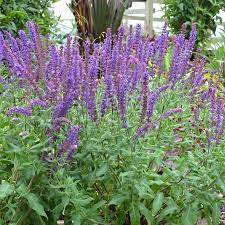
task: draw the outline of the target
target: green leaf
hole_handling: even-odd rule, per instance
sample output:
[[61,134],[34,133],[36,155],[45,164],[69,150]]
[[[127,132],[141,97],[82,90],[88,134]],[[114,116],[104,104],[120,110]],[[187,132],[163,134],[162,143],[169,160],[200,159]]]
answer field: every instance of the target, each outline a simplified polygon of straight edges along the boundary
[[149,224],[154,225],[155,223],[155,221],[150,210],[146,208],[144,204],[142,203],[141,202],[138,206],[140,213],[144,216],[148,223]]
[[118,194],[114,196],[108,204],[111,205],[119,205],[125,201],[127,198],[128,200],[128,196],[124,194]]
[[81,225],[81,215],[79,214],[74,214],[73,216],[72,214],[72,219],[73,223],[71,224],[77,225]]
[[162,192],[158,192],[153,202],[152,211],[152,215],[155,216],[161,208],[163,203],[164,198],[164,194]]
[[102,200],[101,201],[93,205],[90,210],[93,211],[95,211],[104,205],[106,201]]
[[14,186],[7,182],[5,182],[1,184],[0,187],[0,200],[1,200],[10,195],[14,190]]
[[181,222],[182,225],[195,225],[197,218],[197,210],[194,206],[193,208],[192,205],[189,205],[184,211],[182,215]]
[[163,219],[167,216],[171,214],[178,209],[176,205],[171,205],[169,206],[168,206],[164,209],[162,211],[159,215],[158,222],[162,221],[162,219]]
[[126,213],[123,207],[122,207],[120,208],[119,209],[117,215],[118,215],[116,223],[116,225],[123,225],[125,223],[126,217]]
[[220,187],[224,194],[225,194],[225,184],[221,179],[217,179],[217,183],[219,187]]
[[99,177],[105,174],[106,174],[106,173],[108,170],[108,166],[106,163],[104,164],[103,165],[100,169],[99,168],[96,172],[96,176]]
[[130,219],[131,225],[140,225],[140,214],[138,208],[136,204],[133,204],[132,203],[131,208],[129,212]]
[[0,20],[5,19],[7,17],[3,14],[0,14]]
[[214,203],[212,206],[212,225],[216,225],[220,224],[221,211],[218,203]]
[[40,216],[46,217],[47,219],[47,216],[44,210],[44,208],[40,203],[39,199],[38,198],[35,194],[31,193],[27,194],[25,197],[28,201],[28,203],[31,209],[32,209]]

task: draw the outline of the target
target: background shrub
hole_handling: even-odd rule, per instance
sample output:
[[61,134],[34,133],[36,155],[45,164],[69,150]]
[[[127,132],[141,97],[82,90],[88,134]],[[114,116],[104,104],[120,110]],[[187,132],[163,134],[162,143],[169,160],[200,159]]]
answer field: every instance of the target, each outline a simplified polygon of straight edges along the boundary
[[225,9],[225,0],[204,0],[200,1],[180,0],[164,0],[165,7],[164,8],[165,12],[165,16],[168,21],[169,26],[174,33],[179,33],[180,30],[183,24],[186,24],[187,34],[189,34],[191,29],[191,24],[195,23],[197,27],[198,37],[198,42],[202,44],[206,42],[208,37],[214,33],[215,33],[217,27],[216,22],[222,22],[222,18],[218,16],[219,11]]
[[6,0],[0,0],[0,29],[12,32],[13,34],[17,34],[20,29],[24,29],[26,26],[26,22],[30,20],[35,21],[39,26],[42,34],[46,34],[52,32],[56,28],[57,20],[53,13],[51,9],[51,4],[59,0],[10,0],[4,1]]

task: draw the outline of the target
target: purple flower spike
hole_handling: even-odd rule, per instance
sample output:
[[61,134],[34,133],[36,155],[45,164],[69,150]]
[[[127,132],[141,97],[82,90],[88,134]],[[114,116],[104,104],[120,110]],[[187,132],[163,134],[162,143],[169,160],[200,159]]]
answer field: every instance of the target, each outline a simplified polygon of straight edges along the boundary
[[58,157],[61,158],[64,153],[67,153],[67,157],[66,160],[69,161],[71,160],[79,144],[79,137],[78,135],[81,128],[81,126],[74,126],[70,128],[68,132],[68,136],[66,140],[60,145],[58,153]]
[[163,114],[161,115],[161,119],[166,119],[171,116],[175,114],[182,113],[183,111],[183,109],[179,108],[176,108],[169,110]]
[[24,107],[14,107],[10,109],[6,112],[7,117],[8,116],[12,116],[10,115],[17,114],[26,116],[30,116],[32,115],[32,111],[31,108],[27,107],[28,108]]
[[148,132],[152,125],[149,121],[148,123],[147,123],[143,126],[137,129],[136,133],[134,137],[135,140],[138,139],[143,136]]
[[30,101],[30,105],[32,108],[36,106],[41,106],[39,107],[47,108],[48,106],[48,105],[45,101],[38,99],[34,99]]
[[0,65],[1,65],[3,58],[3,48],[4,40],[2,32],[0,32]]

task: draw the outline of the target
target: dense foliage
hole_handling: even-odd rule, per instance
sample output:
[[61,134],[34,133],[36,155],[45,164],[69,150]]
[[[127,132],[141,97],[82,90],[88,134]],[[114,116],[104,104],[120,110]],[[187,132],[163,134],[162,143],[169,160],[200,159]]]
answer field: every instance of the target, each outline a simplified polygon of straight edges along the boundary
[[101,40],[108,27],[112,29],[112,33],[116,33],[116,32],[121,24],[123,16],[125,9],[131,6],[132,0],[108,0],[110,1],[102,0],[71,0],[70,8],[75,17],[79,34],[79,36],[85,40],[87,37],[92,41],[96,39]]
[[127,33],[122,26],[114,37],[109,29],[103,44],[94,44],[92,51],[88,40],[84,46],[84,55],[80,55],[77,40],[68,36],[66,45],[58,47],[38,34],[36,24],[28,23],[29,36],[23,31],[19,31],[19,39],[15,39],[10,35],[4,37],[0,34],[0,61],[8,68],[9,76],[2,75],[1,82],[0,109],[0,216],[2,224],[15,224],[19,225],[36,224],[55,225],[57,220],[62,219],[68,224],[85,225],[96,224],[139,225],[147,224],[194,225],[204,219],[209,224],[219,225],[221,208],[224,203],[225,185],[225,156],[224,152],[225,98],[220,76],[206,71],[204,67],[205,61],[199,52],[195,54],[195,59],[191,61],[194,46],[197,36],[194,25],[189,39],[185,39],[185,33],[180,33],[171,40],[166,29],[153,41],[141,36],[141,27],[137,26],[136,31]]
[[0,30],[4,30],[9,31],[15,34],[17,34],[20,29],[24,29],[27,21],[32,20],[36,22],[40,26],[41,33],[46,34],[52,31],[55,27],[57,23],[57,20],[52,11],[51,8],[52,3],[56,2],[58,0],[0,0]]
[[164,0],[164,4],[165,16],[171,29],[175,33],[179,33],[181,28],[182,24],[186,24],[188,34],[191,30],[191,26],[194,22],[196,24],[198,33],[198,42],[204,44],[209,36],[216,32],[217,22],[222,22],[222,18],[218,15],[221,10],[225,9],[225,0],[202,0],[198,1],[182,0]]
[[209,47],[207,59],[208,63],[208,67],[212,70],[216,71],[220,71],[222,75],[223,79],[224,87],[225,85],[225,31],[222,31],[224,32],[220,34],[221,36],[222,37],[218,39],[220,40],[212,40],[207,43],[207,44]]

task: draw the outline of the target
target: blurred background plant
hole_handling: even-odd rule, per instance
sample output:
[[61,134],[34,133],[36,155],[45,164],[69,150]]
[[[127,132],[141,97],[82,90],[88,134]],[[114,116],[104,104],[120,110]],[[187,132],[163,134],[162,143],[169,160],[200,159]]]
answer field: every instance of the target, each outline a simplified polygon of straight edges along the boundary
[[171,29],[172,33],[179,33],[181,28],[182,24],[186,24],[187,36],[190,32],[191,28],[191,24],[195,23],[197,27],[198,35],[198,44],[205,45],[209,38],[216,30],[218,22],[222,24],[222,18],[218,14],[220,11],[225,9],[225,0],[202,0],[198,1],[182,0],[164,0],[165,5],[163,8],[165,12],[164,17],[168,20],[168,24]]
[[51,8],[52,4],[59,0],[9,0],[5,1],[6,0],[0,0],[0,29],[4,31],[4,30],[12,32],[13,34],[17,34],[18,30],[25,28],[26,22],[31,20],[36,22],[39,25],[41,33],[44,35],[48,33],[54,33],[56,30],[57,21],[60,20],[54,14],[53,10]]
[[207,45],[209,49],[210,47],[209,54],[207,57],[208,61],[208,65],[209,69],[216,71],[220,70],[222,73],[223,79],[225,79],[225,30],[222,30],[224,31],[220,34],[221,36],[221,38],[213,39],[209,41],[208,41]]
[[120,0],[122,1],[114,0],[108,0],[110,1],[102,0],[72,0],[69,6],[71,10],[75,17],[77,24],[78,34],[82,39],[86,39],[87,37],[92,41],[96,39],[102,39],[107,28],[111,28],[113,33],[115,33],[122,22],[124,11],[131,6],[132,0]]

